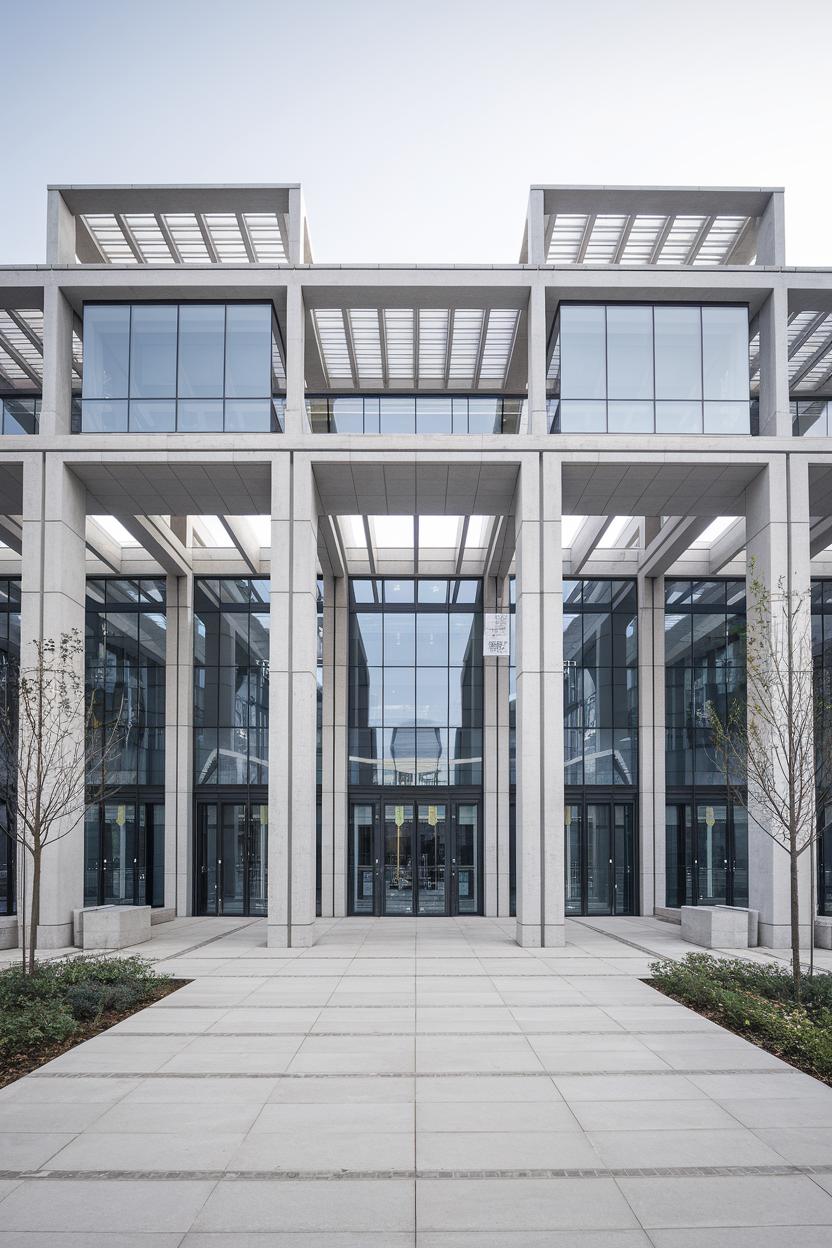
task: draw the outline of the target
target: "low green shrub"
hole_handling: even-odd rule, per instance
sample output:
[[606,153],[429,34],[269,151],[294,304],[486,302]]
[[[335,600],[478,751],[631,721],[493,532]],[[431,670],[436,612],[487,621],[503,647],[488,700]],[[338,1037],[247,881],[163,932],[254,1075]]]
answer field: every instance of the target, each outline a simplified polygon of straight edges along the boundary
[[832,976],[819,975],[803,980],[801,1003],[796,1005],[790,971],[779,966],[746,962],[742,960],[721,960],[705,954],[691,954],[679,962],[666,960],[652,964],[651,971],[656,985],[679,1001],[703,1012],[728,1028],[757,1041],[763,1047],[827,1080],[832,1079]]
[[3,1009],[0,1013],[0,1055],[6,1058],[32,1054],[51,1044],[64,1042],[76,1029],[77,1024],[72,1012],[66,1004],[56,999],[34,999],[22,1002],[16,1009]]

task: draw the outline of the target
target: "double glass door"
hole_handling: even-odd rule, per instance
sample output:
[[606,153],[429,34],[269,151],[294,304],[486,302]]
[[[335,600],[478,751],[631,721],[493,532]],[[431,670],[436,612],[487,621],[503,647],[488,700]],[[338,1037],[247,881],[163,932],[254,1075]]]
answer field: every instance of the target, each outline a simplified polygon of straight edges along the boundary
[[119,798],[89,805],[85,815],[85,904],[128,905],[162,905],[164,889],[164,805],[162,801],[140,801]]
[[432,802],[396,796],[393,800],[377,798],[350,802],[350,907],[353,914],[400,915],[449,915],[481,912],[481,830],[479,801],[448,800]]
[[708,798],[692,802],[675,802],[668,805],[666,815],[666,839],[668,862],[667,901],[672,905],[713,905],[718,904],[744,906],[748,905],[748,857],[747,816],[744,809],[719,798]]
[[635,803],[628,801],[571,801],[567,798],[564,809],[565,909],[567,915],[598,915],[631,914],[636,912],[635,819]]
[[262,802],[249,800],[201,801],[197,802],[195,872],[195,912],[204,915],[265,915],[267,910],[267,804],[265,798]]

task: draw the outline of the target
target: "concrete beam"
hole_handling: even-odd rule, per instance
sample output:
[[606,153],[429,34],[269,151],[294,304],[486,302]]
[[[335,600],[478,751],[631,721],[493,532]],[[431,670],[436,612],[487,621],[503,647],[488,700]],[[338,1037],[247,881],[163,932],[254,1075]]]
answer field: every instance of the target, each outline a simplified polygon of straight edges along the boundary
[[638,568],[639,574],[654,577],[664,575],[676,561],[704,531],[712,521],[711,517],[677,517],[669,517],[654,539],[648,544],[639,561]]
[[252,574],[256,576],[261,573],[260,554],[260,546],[251,530],[250,524],[245,518],[236,516],[232,517],[221,514],[217,517]]
[[129,515],[117,514],[116,518],[139,544],[157,561],[166,573],[182,576],[189,574],[192,566],[190,553],[173,533],[164,517],[160,516]]
[[578,532],[571,547],[570,571],[573,576],[577,576],[584,568],[596,548],[598,543],[615,518],[614,514],[600,517],[587,517]]
[[713,544],[708,555],[709,575],[718,575],[728,563],[737,558],[746,545],[746,526],[744,517],[739,517]]
[[9,515],[0,515],[0,540],[17,554],[22,554],[22,542],[23,526],[21,517]]
[[118,575],[122,574],[122,546],[92,517],[87,515],[85,535],[85,542],[87,551]]
[[832,544],[832,517],[825,517],[813,521],[810,527],[810,556],[814,558]]

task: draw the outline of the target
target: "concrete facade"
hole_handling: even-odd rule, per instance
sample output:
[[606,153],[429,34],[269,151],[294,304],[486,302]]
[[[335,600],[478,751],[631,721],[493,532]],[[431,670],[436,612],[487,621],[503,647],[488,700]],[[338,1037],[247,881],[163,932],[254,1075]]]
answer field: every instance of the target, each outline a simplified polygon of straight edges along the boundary
[[[637,910],[645,916],[666,905],[664,621],[664,578],[758,574],[808,594],[810,579],[832,573],[832,559],[818,536],[832,511],[832,450],[825,436],[792,437],[791,400],[825,393],[789,386],[806,343],[820,361],[815,339],[798,342],[796,326],[811,311],[816,331],[832,311],[832,272],[785,267],[782,191],[533,187],[520,264],[474,267],[315,265],[298,187],[51,188],[47,264],[0,269],[1,308],[43,313],[36,379],[19,388],[0,351],[0,392],[42,395],[38,434],[4,435],[0,447],[0,499],[5,531],[19,521],[23,553],[3,549],[0,571],[21,576],[23,642],[84,626],[84,575],[165,576],[167,588],[165,903],[186,916],[194,907],[194,577],[232,575],[270,577],[271,595],[268,878],[268,941],[272,946],[307,945],[315,938],[317,578],[324,583],[320,906],[324,917],[348,914],[349,577],[355,575],[483,577],[485,611],[508,611],[508,576],[516,585],[516,794],[509,782],[509,661],[484,660],[483,913],[509,917],[510,803],[515,798],[517,943],[533,947],[564,944],[563,577],[631,577],[638,585]],[[283,433],[73,432],[73,394],[81,389],[77,346],[86,302],[271,301],[281,341]],[[567,303],[747,305],[760,434],[549,433],[550,370],[554,318]],[[310,424],[309,396],[361,395],[517,396],[525,402],[520,428],[513,433],[324,433]],[[344,517],[487,517],[487,541],[480,556],[459,545],[446,565],[441,554],[373,545],[359,558],[347,539]],[[749,905],[760,913],[760,943],[779,947],[788,941],[787,859],[753,822],[749,834]],[[56,947],[70,943],[72,910],[83,905],[83,828],[62,839],[44,875],[41,942]],[[261,262],[246,230],[246,262],[224,259],[211,235],[210,214],[274,213],[285,256],[280,264]],[[173,263],[155,263],[136,231],[146,218],[166,224],[173,214],[195,214],[210,259],[187,263],[173,234],[168,244]],[[350,386],[329,370],[324,313],[340,311]],[[129,262],[116,260],[93,226],[100,213],[114,213],[132,253]],[[469,315],[480,320],[469,381],[455,362],[455,331]],[[410,313],[411,380],[395,372],[395,313]],[[613,253],[598,260],[592,230],[604,216],[626,221]],[[195,519],[222,516],[235,544],[222,547],[194,539]],[[500,375],[489,369],[498,312],[515,315]],[[428,326],[445,324],[444,369],[427,378]],[[683,214],[702,220],[675,263],[664,253]],[[140,544],[106,544],[94,516],[116,516]],[[635,261],[629,254],[645,214],[666,223]],[[563,217],[585,214],[573,256],[561,261]],[[374,314],[381,363],[367,366],[359,331]],[[741,223],[713,260],[713,223],[724,217]],[[269,541],[258,544],[236,520],[267,516]],[[732,527],[703,545],[701,537],[719,517],[733,517]],[[566,540],[567,521],[576,516],[582,523]],[[608,543],[615,517],[627,522]]]

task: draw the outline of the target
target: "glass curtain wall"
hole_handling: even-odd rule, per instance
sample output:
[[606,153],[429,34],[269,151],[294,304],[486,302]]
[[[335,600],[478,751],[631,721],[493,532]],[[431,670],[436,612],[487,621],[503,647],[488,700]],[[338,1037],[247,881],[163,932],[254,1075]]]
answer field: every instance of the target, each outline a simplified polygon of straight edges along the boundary
[[266,578],[195,578],[194,696],[195,892],[195,912],[207,914],[261,915],[266,913],[267,890],[270,581]]
[[482,912],[482,815],[481,811],[483,711],[482,588],[479,579],[361,579],[350,581],[349,693],[350,875],[350,913],[362,914],[449,914]]
[[[823,755],[827,753],[826,743],[832,730],[832,713],[828,710],[832,688],[832,579],[812,580],[811,591],[813,673],[815,697],[819,707],[815,725],[816,740],[821,738]],[[832,915],[832,802],[819,791],[818,812],[818,873],[817,896],[818,912],[823,915]],[[825,787],[825,781],[819,778],[821,787]]]
[[[0,582],[0,696],[4,710],[8,707],[14,716],[17,706],[18,676],[20,656],[20,580],[2,578]],[[0,802],[0,914],[8,915],[16,913],[16,843],[12,812],[7,809],[5,802]],[[1,763],[8,775],[9,766],[15,766],[4,756]]]
[[84,362],[81,419],[82,432],[268,432],[282,429],[284,378],[279,330],[271,303],[145,304],[86,304],[84,308]]
[[316,855],[316,914],[320,916],[322,911],[322,789],[323,767],[323,623],[324,589],[323,577],[317,579],[317,652],[316,675]]
[[518,433],[526,401],[520,397],[416,396],[314,396],[306,401],[312,432],[354,434],[494,434]]
[[41,401],[39,397],[23,397],[8,395],[0,398],[0,432],[11,435],[18,434],[37,434],[39,430],[39,422]]
[[790,403],[793,436],[829,436],[832,431],[832,401],[826,398],[820,398],[809,400],[797,400]]
[[629,580],[584,579],[564,581],[563,635],[564,641],[564,833],[566,914],[625,914],[637,912],[636,819],[638,772],[638,657],[636,581]]
[[164,905],[165,837],[164,783],[165,741],[166,608],[164,579],[89,578],[86,587],[86,632],[85,653],[87,696],[90,707],[87,746],[87,780],[97,797],[87,807],[85,818],[84,894],[86,905],[107,904]]
[[746,809],[733,802],[727,785],[723,760],[715,749],[708,723],[707,704],[712,705],[723,720],[735,703],[744,706],[746,698],[745,640],[746,618],[745,582],[741,580],[665,580],[666,780],[666,857],[667,905],[748,905],[748,847]]
[[555,322],[553,349],[549,368],[551,432],[585,432],[749,434],[750,428],[748,308],[728,305],[562,304]]

